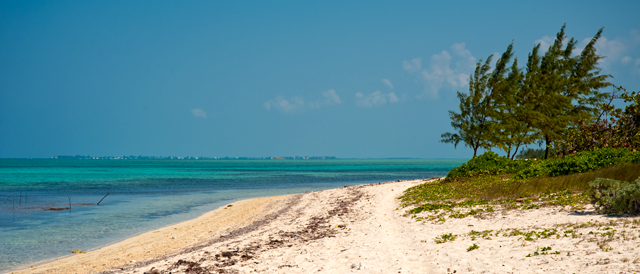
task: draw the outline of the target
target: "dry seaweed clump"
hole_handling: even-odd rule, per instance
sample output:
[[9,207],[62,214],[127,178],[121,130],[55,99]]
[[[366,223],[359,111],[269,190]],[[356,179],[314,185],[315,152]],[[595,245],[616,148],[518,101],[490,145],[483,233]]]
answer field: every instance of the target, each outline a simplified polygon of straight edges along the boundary
[[[162,261],[161,266],[156,265],[145,273],[153,274],[178,273],[196,274],[205,273],[244,273],[242,269],[255,269],[269,258],[262,257],[265,252],[275,249],[287,249],[326,238],[336,237],[340,233],[346,233],[347,227],[343,224],[332,225],[332,221],[337,217],[349,215],[353,212],[353,207],[361,198],[366,198],[363,192],[355,187],[349,190],[345,198],[340,198],[327,203],[327,211],[320,214],[314,214],[307,220],[294,226],[273,228],[266,231],[262,229],[269,223],[279,220],[285,216],[297,216],[298,212],[291,212],[292,208],[296,207],[301,201],[302,193],[294,196],[279,210],[266,216],[261,220],[255,222],[245,227],[239,228],[212,240],[179,252],[129,266],[107,270],[100,273],[121,273],[122,270],[129,271]],[[268,237],[255,237],[243,242],[242,236],[254,235],[268,233]],[[278,265],[279,269],[295,267],[289,264]],[[197,255],[191,256],[182,256],[189,253]],[[212,249],[214,244],[218,247]]]

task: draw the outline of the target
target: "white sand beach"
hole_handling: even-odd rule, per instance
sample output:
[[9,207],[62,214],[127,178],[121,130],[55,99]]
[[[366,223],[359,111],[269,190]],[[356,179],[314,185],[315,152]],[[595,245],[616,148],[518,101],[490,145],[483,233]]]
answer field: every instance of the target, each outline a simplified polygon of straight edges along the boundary
[[[116,244],[31,267],[13,273],[277,273],[543,273],[640,273],[640,218],[608,217],[594,213],[591,207],[576,213],[557,207],[526,210],[517,209],[506,211],[496,208],[495,212],[459,219],[449,218],[443,223],[418,222],[411,218],[402,216],[406,209],[399,208],[398,198],[406,188],[425,182],[422,180],[364,185],[293,195],[245,200],[215,210],[195,219],[139,235]],[[436,244],[436,237],[450,233],[456,240]],[[475,245],[478,249],[467,250]]]

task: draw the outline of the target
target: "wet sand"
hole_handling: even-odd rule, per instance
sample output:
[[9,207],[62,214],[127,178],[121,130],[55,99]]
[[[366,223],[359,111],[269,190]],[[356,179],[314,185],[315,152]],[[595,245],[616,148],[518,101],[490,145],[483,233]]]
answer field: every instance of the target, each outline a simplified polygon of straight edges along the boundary
[[226,234],[230,231],[237,230],[260,221],[264,221],[264,217],[276,208],[282,208],[281,204],[288,199],[291,195],[260,198],[239,201],[204,214],[198,218],[162,228],[132,237],[121,242],[84,253],[77,253],[67,257],[57,259],[43,264],[34,263],[32,267],[8,273],[95,273],[118,266],[127,265],[131,266],[156,259],[171,254],[177,254],[189,247],[208,243],[222,234]]

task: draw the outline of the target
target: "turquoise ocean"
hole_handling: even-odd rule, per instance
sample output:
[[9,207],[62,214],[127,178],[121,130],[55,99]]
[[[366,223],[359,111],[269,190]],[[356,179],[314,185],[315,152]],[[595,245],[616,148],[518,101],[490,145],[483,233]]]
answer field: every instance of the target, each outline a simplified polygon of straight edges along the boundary
[[0,272],[29,265],[39,261],[70,255],[71,250],[89,251],[144,232],[195,218],[228,203],[244,199],[308,192],[353,185],[390,181],[445,176],[449,170],[462,164],[467,159],[385,159],[287,160],[125,160],[51,159],[0,159]]

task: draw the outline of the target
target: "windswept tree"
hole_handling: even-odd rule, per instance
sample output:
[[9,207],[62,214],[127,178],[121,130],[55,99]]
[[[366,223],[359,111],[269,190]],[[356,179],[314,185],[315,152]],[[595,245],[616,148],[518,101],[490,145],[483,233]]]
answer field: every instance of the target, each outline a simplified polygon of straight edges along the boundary
[[462,93],[458,91],[457,96],[460,101],[460,114],[449,110],[449,115],[451,119],[451,125],[458,133],[445,133],[441,135],[441,142],[446,143],[453,143],[455,147],[461,142],[474,150],[474,158],[479,148],[490,149],[491,145],[490,137],[492,122],[489,114],[492,107],[491,102],[491,89],[488,88],[489,79],[491,75],[489,72],[491,69],[490,63],[493,56],[491,54],[483,65],[481,58],[477,64],[474,74],[470,76],[469,87],[469,94]]
[[461,142],[473,149],[475,157],[479,148],[489,149],[496,147],[505,151],[508,157],[514,158],[520,147],[537,142],[545,145],[545,159],[549,154],[549,150],[557,143],[565,139],[570,129],[575,128],[587,121],[592,122],[596,120],[597,114],[606,98],[606,94],[599,90],[612,85],[607,80],[611,75],[602,75],[598,63],[603,57],[596,54],[595,44],[601,36],[603,29],[599,30],[578,56],[573,54],[578,40],[572,38],[567,41],[565,30],[565,24],[557,34],[554,42],[541,56],[540,51],[541,44],[537,44],[529,55],[524,69],[519,69],[517,57],[509,67],[513,52],[513,42],[497,61],[495,69],[491,70],[491,55],[483,65],[481,60],[477,63],[474,74],[470,76],[469,95],[457,91],[460,102],[460,113],[450,111],[451,125],[458,132],[454,133],[447,132],[441,135],[441,142],[452,143],[456,146]]
[[598,62],[602,57],[596,54],[595,44],[602,34],[601,28],[578,56],[571,56],[578,42],[572,37],[564,47],[563,43],[566,38],[564,25],[557,34],[555,41],[542,56],[538,55],[540,44],[536,45],[529,55],[523,88],[528,95],[535,101],[529,114],[532,122],[531,126],[537,130],[541,136],[540,142],[545,144],[545,158],[548,158],[549,151],[555,142],[564,138],[568,129],[579,125],[582,121],[592,119],[597,111],[597,105],[605,99],[605,94],[598,90],[611,85],[607,80],[611,75],[600,75],[600,70],[597,66]]
[[537,136],[531,127],[531,121],[528,119],[531,106],[530,98],[523,93],[521,88],[524,76],[518,65],[517,57],[509,68],[508,65],[513,55],[513,42],[496,62],[496,66],[489,81],[489,86],[492,90],[493,108],[489,110],[492,119],[494,123],[491,143],[496,147],[505,151],[508,157],[513,159],[517,153],[520,147],[533,143],[537,138]]
[[570,77],[569,86],[567,95],[577,102],[577,110],[586,113],[585,117],[592,120],[602,108],[603,103],[610,95],[599,90],[612,86],[614,85],[608,81],[608,78],[614,78],[608,74],[601,74],[601,68],[598,67],[598,62],[605,57],[597,55],[595,45],[601,36],[603,29],[602,27],[585,47],[579,56],[574,57],[572,64],[572,73]]

